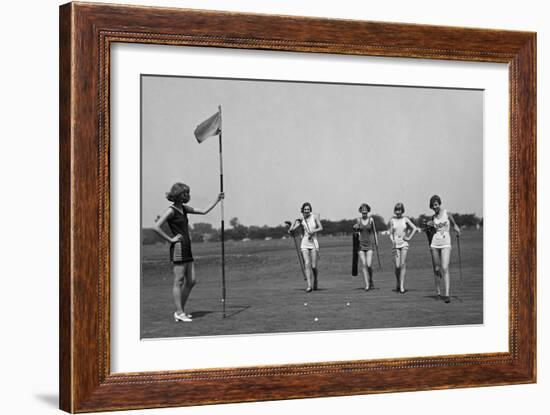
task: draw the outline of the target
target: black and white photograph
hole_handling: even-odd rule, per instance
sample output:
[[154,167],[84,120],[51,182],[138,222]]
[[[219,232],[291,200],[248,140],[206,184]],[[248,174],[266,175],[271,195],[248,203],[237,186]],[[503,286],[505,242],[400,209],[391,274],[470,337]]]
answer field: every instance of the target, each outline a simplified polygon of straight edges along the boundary
[[2,254],[3,414],[120,413],[159,415],[399,414],[460,415],[479,412],[482,406],[499,415],[545,414],[550,386],[549,332],[550,248],[550,122],[547,113],[550,91],[550,26],[545,1],[464,2],[445,4],[434,0],[381,2],[289,0],[87,0],[83,2],[32,0],[4,3],[2,78],[5,82],[2,152]]
[[409,86],[194,77],[141,74],[141,259],[140,314],[142,340],[178,337],[426,327],[483,324],[483,90]]

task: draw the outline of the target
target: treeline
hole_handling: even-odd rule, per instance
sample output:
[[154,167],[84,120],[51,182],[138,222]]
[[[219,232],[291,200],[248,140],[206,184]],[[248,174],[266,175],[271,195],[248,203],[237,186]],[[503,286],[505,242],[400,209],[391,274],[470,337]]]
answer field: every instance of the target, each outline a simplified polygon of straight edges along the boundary
[[[464,214],[452,213],[453,218],[459,227],[468,229],[471,228],[477,228],[483,226],[483,218],[477,217],[474,213],[468,214]],[[424,228],[426,222],[432,219],[432,215],[425,215],[423,214],[416,218],[410,217],[411,221],[418,227]]]
[[[225,230],[225,240],[252,240],[279,239],[288,236],[287,227],[283,224],[276,226],[247,226],[240,223],[238,218],[232,218],[229,223],[230,227]],[[214,227],[208,223],[197,223],[189,227],[192,242],[219,241],[221,237],[220,229]],[[353,232],[353,226],[356,222],[356,219],[346,219],[335,221],[320,219],[323,226],[322,235],[330,235],[337,236],[348,235]],[[456,222],[462,228],[477,228],[483,225],[483,218],[479,218],[474,214],[459,214],[453,213]],[[165,242],[152,228],[144,228],[142,231],[142,243],[146,245]],[[387,230],[387,222],[382,216],[374,214],[375,227],[378,232]],[[426,215],[421,215],[418,217],[409,217],[413,223],[420,228],[424,228],[426,222],[430,220],[432,216]],[[165,233],[172,234],[165,223]]]

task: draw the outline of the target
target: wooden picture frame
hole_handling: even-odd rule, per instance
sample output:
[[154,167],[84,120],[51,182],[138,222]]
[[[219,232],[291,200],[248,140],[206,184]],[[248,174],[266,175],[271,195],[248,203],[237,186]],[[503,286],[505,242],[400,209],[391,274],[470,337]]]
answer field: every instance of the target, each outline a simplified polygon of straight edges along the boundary
[[[60,408],[69,412],[84,412],[329,396],[526,383],[536,382],[536,33],[311,18],[97,4],[71,3],[60,7]],[[276,366],[135,373],[110,373],[110,271],[109,164],[110,132],[109,94],[110,46],[118,42],[285,51],[506,63],[509,67],[509,184],[509,352],[376,360],[292,364]]]

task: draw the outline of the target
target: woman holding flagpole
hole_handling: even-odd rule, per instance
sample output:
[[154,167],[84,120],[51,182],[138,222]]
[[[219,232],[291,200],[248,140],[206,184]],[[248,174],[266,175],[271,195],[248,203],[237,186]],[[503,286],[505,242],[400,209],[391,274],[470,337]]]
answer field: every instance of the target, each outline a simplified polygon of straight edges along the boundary
[[322,224],[318,215],[313,214],[311,204],[308,202],[304,202],[301,208],[302,218],[296,220],[289,230],[291,232],[300,226],[303,228],[303,235],[300,247],[305,264],[305,270],[307,285],[306,292],[310,292],[318,289],[318,269],[317,267],[319,251],[319,245],[317,237],[317,233],[323,230]]
[[[220,193],[214,202],[204,209],[196,209],[186,204],[190,201],[190,187],[183,183],[175,183],[165,197],[172,203],[167,210],[155,223],[153,229],[163,238],[170,243],[170,260],[173,265],[173,270],[174,278],[172,291],[176,309],[173,317],[176,322],[192,322],[191,315],[185,313],[185,306],[191,291],[196,282],[191,243],[188,226],[188,214],[193,214],[204,215],[210,212],[224,197],[224,193]],[[173,236],[170,236],[161,228],[166,222]]]
[[365,291],[368,291],[374,288],[373,283],[373,273],[372,262],[374,249],[376,240],[374,220],[370,213],[371,207],[366,203],[362,203],[359,208],[359,212],[361,215],[354,226],[355,231],[359,234],[359,256],[361,263],[362,271],[365,282]]
[[457,236],[460,236],[460,229],[456,223],[451,213],[442,207],[441,199],[438,195],[434,195],[430,198],[429,205],[434,212],[431,221],[427,222],[427,226],[432,227],[434,231],[430,246],[431,253],[435,266],[435,273],[439,278],[436,277],[436,289],[440,296],[440,278],[443,278],[445,289],[445,295],[444,297],[445,303],[450,303],[450,273],[449,269],[451,250],[451,244],[450,229],[452,224]]

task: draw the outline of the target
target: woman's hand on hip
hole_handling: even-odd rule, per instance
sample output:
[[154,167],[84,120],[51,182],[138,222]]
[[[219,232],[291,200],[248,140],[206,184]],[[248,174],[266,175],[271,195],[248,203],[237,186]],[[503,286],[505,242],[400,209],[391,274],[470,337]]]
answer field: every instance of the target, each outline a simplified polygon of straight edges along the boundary
[[171,241],[172,243],[176,243],[183,239],[183,236],[180,234],[178,234],[172,238]]

